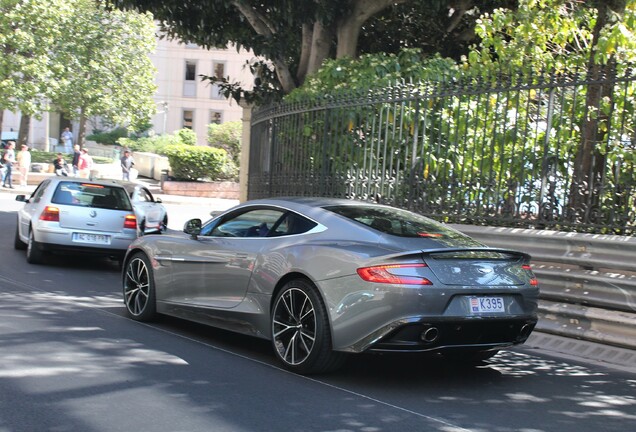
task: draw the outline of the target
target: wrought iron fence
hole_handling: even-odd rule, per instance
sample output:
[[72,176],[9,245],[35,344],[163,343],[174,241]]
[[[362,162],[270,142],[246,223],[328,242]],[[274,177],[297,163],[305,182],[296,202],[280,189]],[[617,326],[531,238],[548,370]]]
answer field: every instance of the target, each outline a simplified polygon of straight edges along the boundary
[[460,76],[436,82],[392,86],[383,90],[328,96],[314,102],[281,104],[254,110],[252,122],[248,199],[277,196],[329,196],[380,202],[402,207],[447,222],[495,226],[551,228],[560,230],[634,235],[636,204],[634,163],[636,159],[636,77],[627,69],[623,74],[590,78],[590,74],[569,74],[547,73],[535,75],[508,74],[489,77]]

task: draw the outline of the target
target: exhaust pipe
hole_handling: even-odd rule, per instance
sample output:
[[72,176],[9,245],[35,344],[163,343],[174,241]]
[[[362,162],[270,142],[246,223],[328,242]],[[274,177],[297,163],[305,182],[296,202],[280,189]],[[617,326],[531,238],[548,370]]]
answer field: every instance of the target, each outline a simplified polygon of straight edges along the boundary
[[439,337],[439,331],[437,327],[429,327],[421,333],[420,338],[422,341],[428,344],[434,343]]
[[532,331],[533,327],[531,324],[524,324],[521,328],[519,333],[518,340],[522,341],[522,342],[526,340],[529,336]]

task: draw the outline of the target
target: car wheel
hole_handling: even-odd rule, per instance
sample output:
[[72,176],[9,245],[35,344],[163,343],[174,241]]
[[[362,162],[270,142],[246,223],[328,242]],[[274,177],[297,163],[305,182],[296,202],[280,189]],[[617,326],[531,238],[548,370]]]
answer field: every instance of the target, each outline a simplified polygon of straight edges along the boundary
[[139,233],[138,231],[138,236],[145,236],[146,222],[144,218],[139,224],[138,227]]
[[41,246],[34,238],[33,230],[31,228],[29,235],[29,240],[27,245],[26,258],[28,263],[34,264],[38,264],[42,263],[43,255],[43,251]]
[[162,222],[160,229],[160,232],[163,233],[166,231],[167,231],[168,223],[168,217],[169,216],[165,215]]
[[14,248],[18,250],[23,250],[27,249],[27,244],[22,241],[19,236],[19,224],[16,228],[14,242]]
[[332,347],[326,308],[315,287],[309,281],[298,279],[287,283],[276,296],[273,305],[271,316],[272,341],[275,353],[286,369],[298,373],[305,374],[320,373],[334,370],[341,366],[345,359],[345,354],[333,352]]
[[123,292],[124,300],[127,311],[131,318],[140,321],[148,321],[153,319],[156,315],[156,308],[155,291],[153,274],[149,258],[143,253],[140,252],[133,255],[125,265],[123,276]]

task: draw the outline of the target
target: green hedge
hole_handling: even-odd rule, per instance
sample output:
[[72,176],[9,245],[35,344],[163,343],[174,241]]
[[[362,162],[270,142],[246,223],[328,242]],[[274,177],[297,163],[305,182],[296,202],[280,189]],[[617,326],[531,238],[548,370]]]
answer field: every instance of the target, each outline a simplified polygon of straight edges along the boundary
[[228,164],[229,160],[226,150],[211,147],[195,146],[184,144],[177,144],[165,147],[164,152],[168,158],[173,177],[177,180],[195,181],[202,180],[216,180],[225,177],[224,167]]

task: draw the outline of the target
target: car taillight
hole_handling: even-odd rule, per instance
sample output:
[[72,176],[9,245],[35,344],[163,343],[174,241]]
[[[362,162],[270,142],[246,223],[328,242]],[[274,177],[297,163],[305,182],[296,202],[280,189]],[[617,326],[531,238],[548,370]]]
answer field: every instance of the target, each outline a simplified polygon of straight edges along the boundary
[[124,228],[135,229],[137,228],[137,220],[135,215],[133,214],[129,214],[125,216],[124,227]]
[[398,264],[396,265],[383,265],[361,268],[357,269],[358,275],[364,280],[368,282],[379,283],[401,284],[420,285],[432,285],[432,282],[424,277],[400,275],[391,273],[391,270],[396,269],[427,267],[426,264]]
[[522,265],[522,269],[527,270],[530,276],[530,280],[529,282],[531,286],[538,286],[538,281],[533,272],[532,271],[531,266],[526,264],[527,265]]
[[44,221],[59,222],[59,212],[60,214],[59,208],[52,206],[46,206],[39,219]]

